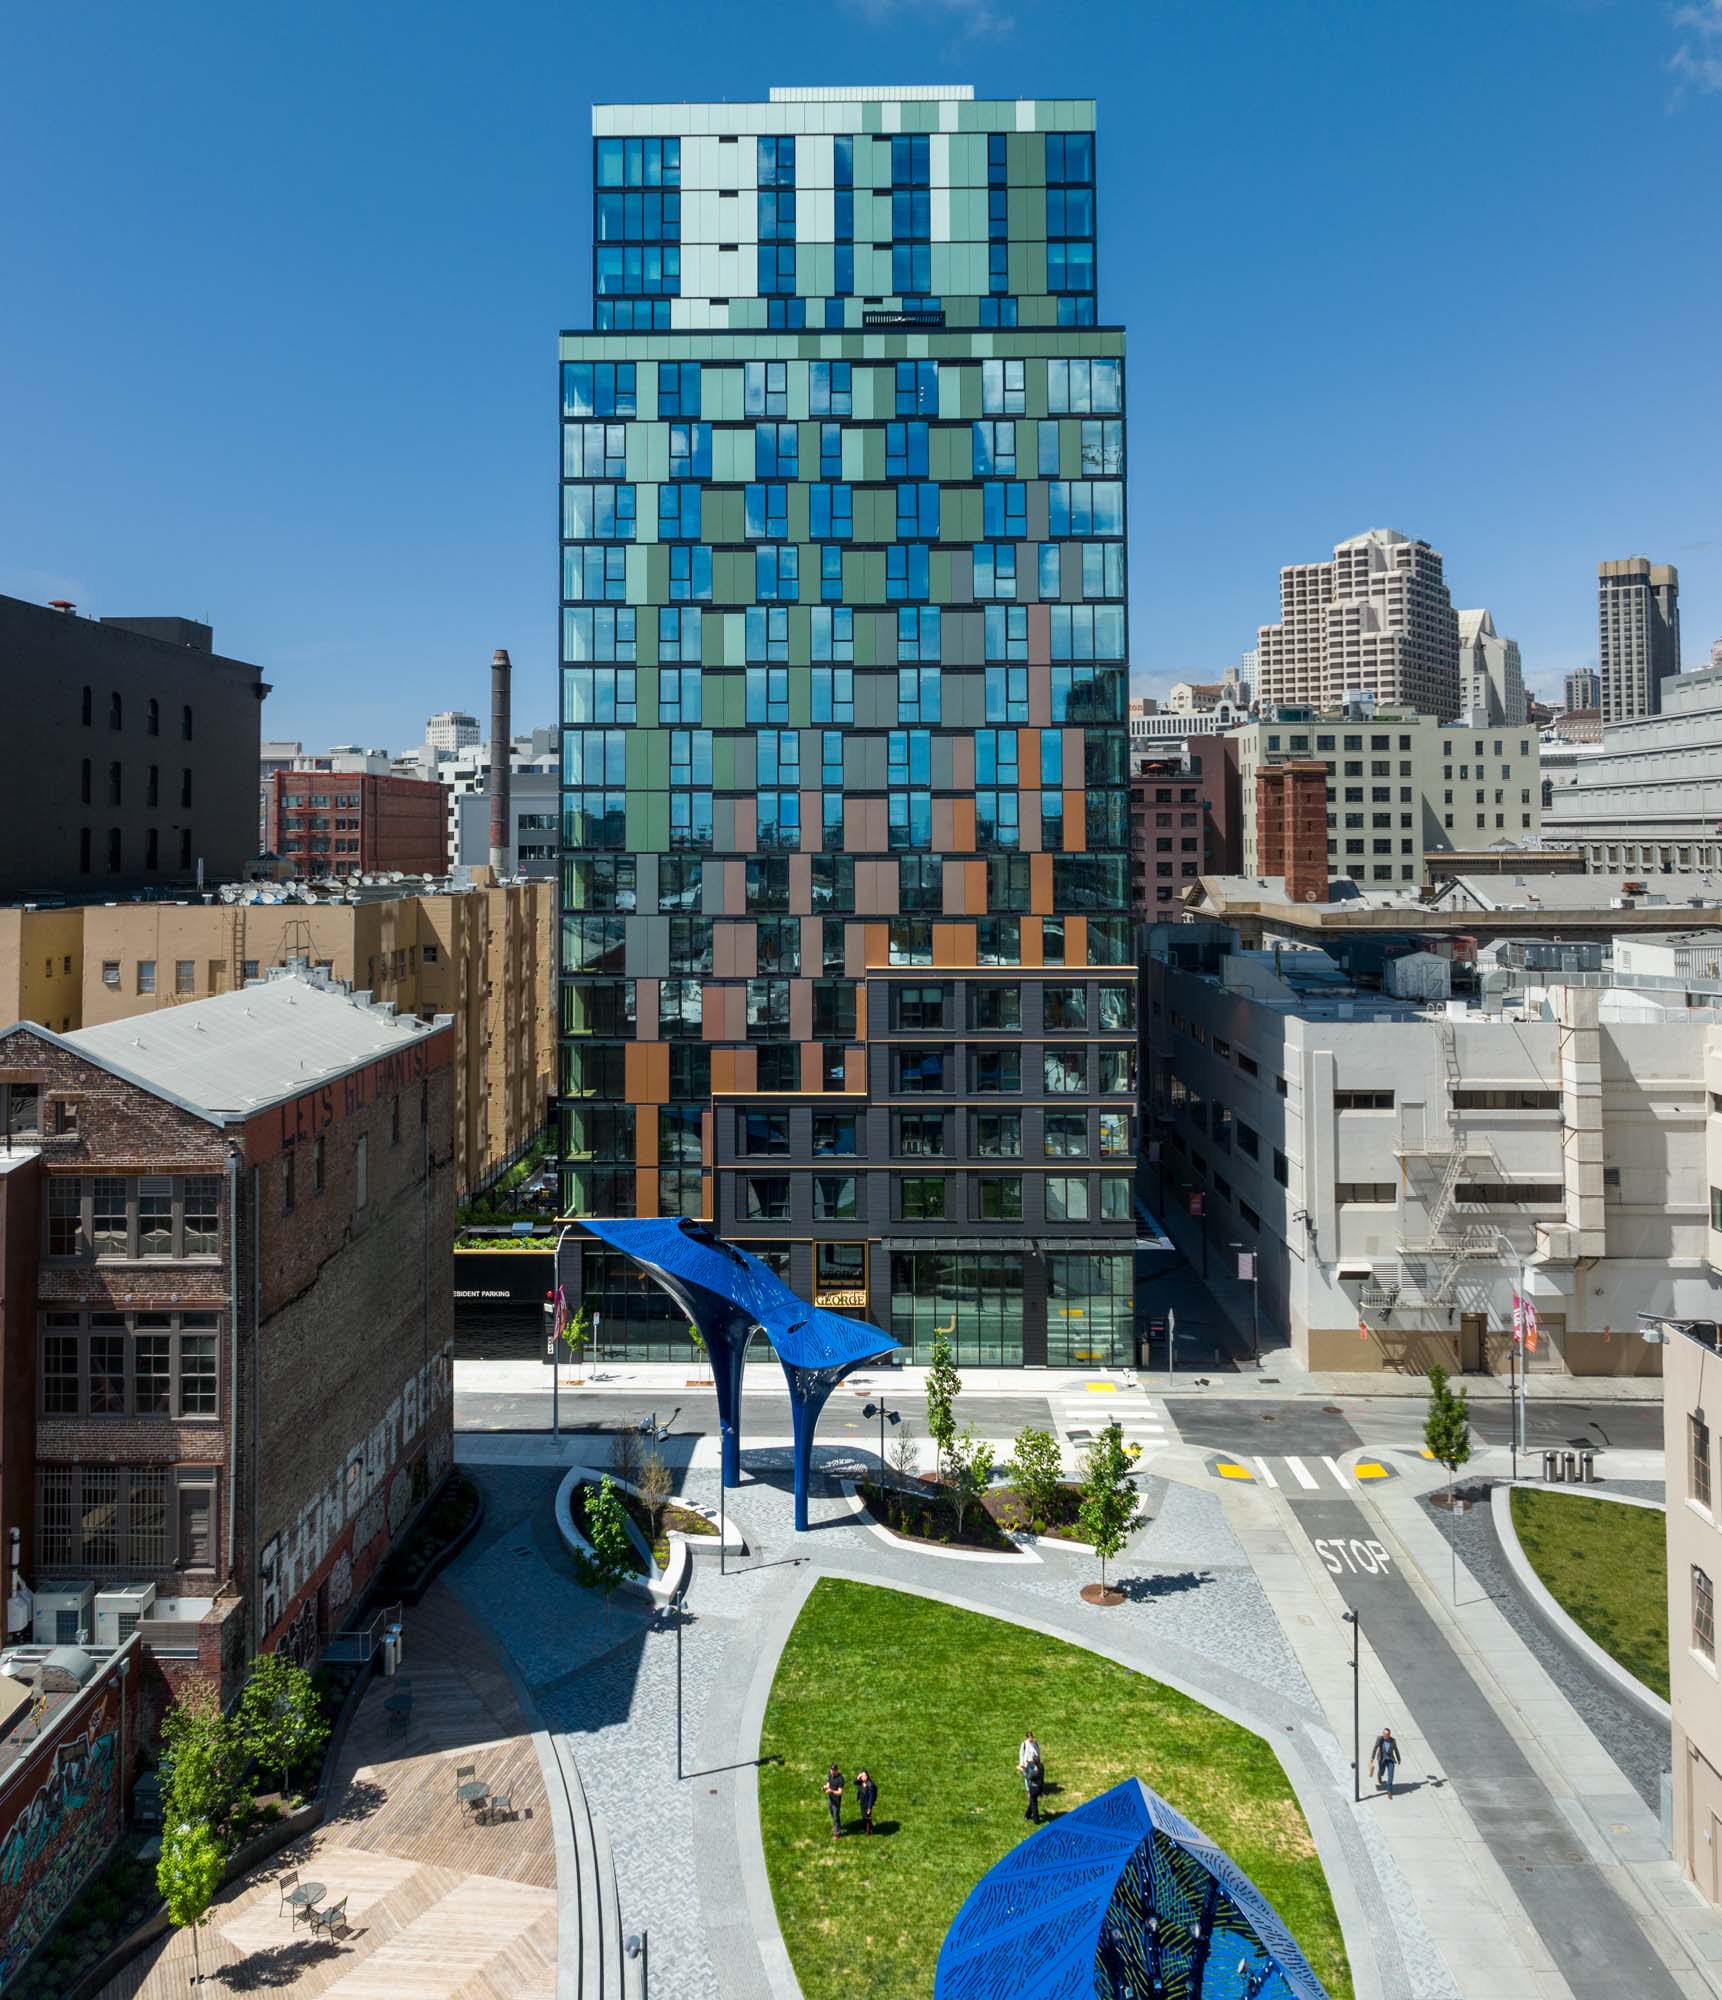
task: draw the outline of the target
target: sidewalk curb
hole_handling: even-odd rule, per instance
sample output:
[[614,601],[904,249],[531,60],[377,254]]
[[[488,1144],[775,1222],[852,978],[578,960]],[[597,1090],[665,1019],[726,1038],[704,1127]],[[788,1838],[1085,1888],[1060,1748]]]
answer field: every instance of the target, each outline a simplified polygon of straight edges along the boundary
[[[1671,1706],[1606,1653],[1559,1604],[1538,1575],[1523,1550],[1512,1519],[1510,1485],[1497,1485],[1491,1490],[1490,1503],[1493,1526],[1506,1563],[1525,1600],[1546,1627],[1647,1720],[1667,1728],[1671,1723]],[[1584,1489],[1581,1496],[1665,1512],[1657,1503],[1628,1496],[1597,1493]],[[1530,1490],[1564,1492],[1569,1489],[1537,1483]]]

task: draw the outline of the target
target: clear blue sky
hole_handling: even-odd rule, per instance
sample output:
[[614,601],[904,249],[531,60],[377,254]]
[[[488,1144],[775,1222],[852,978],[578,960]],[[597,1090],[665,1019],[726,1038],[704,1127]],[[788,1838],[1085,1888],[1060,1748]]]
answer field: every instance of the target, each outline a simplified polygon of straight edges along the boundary
[[831,4],[537,4],[63,5],[11,10],[0,44],[9,90],[1,130],[0,591],[108,612],[207,616],[225,649],[264,664],[275,684],[266,734],[403,746],[436,707],[484,708],[491,647],[513,651],[518,722],[551,716],[556,632],[554,335],[589,321],[589,99],[761,96],[771,83],[971,81],[980,95],[1095,94],[1100,102],[1102,315],[1130,328],[1134,653],[1139,686],[1232,661],[1276,608],[1276,571],[1372,524],[1398,527],[1443,549],[1457,604],[1486,605],[1521,643],[1533,688],[1595,654],[1594,563],[1637,551],[1680,566],[1687,664],[1722,633],[1722,0],[1439,0],[1432,7],[1221,0],[1072,5],[1050,0],[838,0]]

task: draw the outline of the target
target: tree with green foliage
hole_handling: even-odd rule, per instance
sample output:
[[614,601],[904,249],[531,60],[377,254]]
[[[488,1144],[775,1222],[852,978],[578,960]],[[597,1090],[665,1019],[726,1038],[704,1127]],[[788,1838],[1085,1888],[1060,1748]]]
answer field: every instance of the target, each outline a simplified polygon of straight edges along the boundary
[[945,1461],[956,1439],[955,1404],[963,1384],[955,1366],[947,1330],[941,1327],[934,1330],[932,1349],[926,1384],[927,1427],[935,1446],[935,1479],[943,1481]]
[[610,1599],[615,1589],[634,1572],[634,1551],[619,1491],[611,1477],[604,1475],[596,1492],[589,1494],[586,1504],[584,1533],[592,1551],[581,1581],[602,1592],[607,1626]]
[[590,1307],[582,1304],[572,1317],[566,1320],[561,1329],[560,1338],[569,1351],[570,1359],[577,1362],[582,1348],[590,1341],[592,1329],[593,1317]]
[[694,1322],[690,1321],[687,1325],[687,1332],[690,1343],[698,1359],[697,1365],[701,1371],[709,1374],[711,1365],[707,1345],[703,1336]]
[[988,1489],[995,1463],[994,1449],[990,1444],[976,1439],[973,1424],[966,1426],[960,1439],[954,1440],[947,1454],[947,1471],[956,1517],[957,1533],[961,1536],[968,1508]]
[[1472,1456],[1466,1393],[1462,1390],[1456,1394],[1450,1389],[1448,1373],[1438,1365],[1429,1369],[1430,1398],[1425,1419],[1424,1440],[1431,1457],[1444,1466],[1448,1474],[1448,1509],[1452,1512],[1454,1475]]
[[1022,1428],[1015,1437],[1013,1453],[1006,1466],[1007,1476],[1027,1507],[1030,1527],[1037,1533],[1044,1531],[1051,1518],[1061,1481],[1062,1461],[1060,1446],[1052,1433],[1029,1424]]
[[286,1795],[291,1768],[321,1750],[330,1733],[313,1678],[300,1663],[279,1652],[260,1654],[252,1662],[242,1693],[238,1712],[239,1732],[246,1750],[258,1764],[281,1772],[281,1792]]
[[1101,1588],[1106,1589],[1106,1567],[1108,1560],[1119,1555],[1140,1519],[1138,1492],[1131,1480],[1132,1466],[1125,1452],[1120,1425],[1113,1421],[1102,1432],[1086,1452],[1079,1517],[1082,1535],[1094,1548],[1101,1562]]
[[195,1969],[194,1984],[202,1982],[198,1935],[220,1884],[226,1860],[223,1850],[210,1826],[199,1820],[164,1820],[161,1850],[155,1877],[172,1925],[191,1929]]
[[238,1723],[223,1714],[210,1694],[190,1694],[164,1711],[161,1723],[162,1744],[161,1793],[164,1823],[191,1822],[207,1826],[223,1845],[229,1843],[233,1818],[250,1794],[245,1774],[246,1750]]

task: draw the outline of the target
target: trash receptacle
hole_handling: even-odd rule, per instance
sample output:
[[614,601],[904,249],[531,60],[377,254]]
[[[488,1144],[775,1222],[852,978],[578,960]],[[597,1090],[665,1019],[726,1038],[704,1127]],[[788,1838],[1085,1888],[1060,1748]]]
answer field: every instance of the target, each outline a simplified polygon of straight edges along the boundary
[[383,1643],[383,1671],[385,1676],[392,1677],[398,1672],[401,1657],[402,1631],[400,1625],[391,1625],[385,1628]]
[[1576,1483],[1579,1475],[1577,1455],[1569,1449],[1562,1452],[1563,1470],[1563,1477],[1567,1482]]
[[1580,1479],[1582,1483],[1597,1483],[1597,1476],[1595,1466],[1595,1449],[1585,1448],[1578,1453]]
[[1543,1478],[1545,1482],[1555,1482],[1561,1479],[1560,1454],[1553,1450],[1546,1450],[1542,1453],[1543,1465]]

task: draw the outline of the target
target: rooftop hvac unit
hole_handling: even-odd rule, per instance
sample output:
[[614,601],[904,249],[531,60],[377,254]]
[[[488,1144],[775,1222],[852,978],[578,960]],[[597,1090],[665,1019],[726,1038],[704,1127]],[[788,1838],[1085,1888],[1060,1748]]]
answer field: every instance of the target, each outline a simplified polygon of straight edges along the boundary
[[38,1589],[34,1594],[32,1637],[37,1644],[55,1646],[87,1643],[93,1629],[94,1584],[89,1582]]
[[131,1636],[140,1620],[152,1615],[157,1593],[155,1584],[138,1584],[108,1588],[95,1595],[95,1636],[98,1646],[111,1650],[117,1649]]

